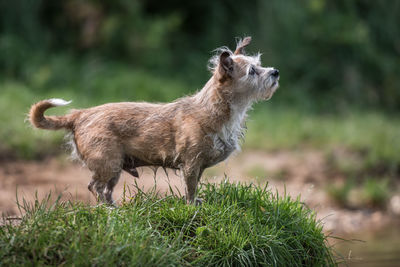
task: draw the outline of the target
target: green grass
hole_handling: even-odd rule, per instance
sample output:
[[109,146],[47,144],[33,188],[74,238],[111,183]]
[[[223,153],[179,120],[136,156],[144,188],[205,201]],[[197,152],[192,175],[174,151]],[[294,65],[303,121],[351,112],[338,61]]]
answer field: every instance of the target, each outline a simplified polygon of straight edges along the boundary
[[21,207],[27,211],[18,225],[7,224],[0,227],[0,265],[33,265],[120,266],[132,265],[137,266],[332,266],[336,265],[332,250],[328,245],[320,222],[316,220],[314,213],[303,205],[299,199],[294,200],[289,197],[272,194],[269,190],[252,185],[234,184],[224,182],[218,185],[202,185],[200,196],[206,201],[200,206],[186,205],[180,196],[173,195],[160,197],[153,191],[149,193],[140,192],[133,198],[126,199],[121,207],[111,208],[103,205],[95,207],[79,204],[57,202],[50,206],[47,200],[30,205],[26,203]]

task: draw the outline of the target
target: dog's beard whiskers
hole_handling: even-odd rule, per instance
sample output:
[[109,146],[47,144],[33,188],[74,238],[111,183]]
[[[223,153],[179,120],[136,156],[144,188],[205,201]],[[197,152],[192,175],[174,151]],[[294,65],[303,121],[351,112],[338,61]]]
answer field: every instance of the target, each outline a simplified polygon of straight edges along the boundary
[[259,93],[261,97],[260,98],[264,99],[268,93],[270,88],[269,89],[270,78],[268,77],[264,79],[262,83],[262,87],[260,89],[260,93]]
[[257,100],[269,100],[272,96],[277,86],[277,80],[274,79],[270,76],[266,76],[260,83],[261,85],[258,89]]

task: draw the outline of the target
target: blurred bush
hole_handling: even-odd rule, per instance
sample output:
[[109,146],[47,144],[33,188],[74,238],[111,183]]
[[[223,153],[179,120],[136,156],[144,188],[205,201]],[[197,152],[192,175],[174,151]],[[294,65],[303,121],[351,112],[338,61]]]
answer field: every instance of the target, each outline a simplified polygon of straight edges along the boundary
[[[273,101],[300,105],[305,108],[331,111],[344,110],[353,106],[380,108],[390,111],[400,111],[400,66],[399,62],[400,44],[400,2],[357,0],[329,1],[325,0],[285,1],[274,0],[270,1],[255,0],[243,1],[214,0],[192,1],[170,0],[118,0],[110,1],[88,0],[67,0],[63,1],[43,0],[22,0],[4,1],[0,1],[0,66],[2,79],[16,79],[29,82],[36,73],[54,57],[65,59],[64,71],[50,79],[72,79],[67,75],[82,62],[93,62],[93,59],[130,65],[154,74],[176,77],[199,87],[208,76],[205,66],[213,48],[224,45],[234,46],[234,36],[252,35],[254,42],[249,51],[259,50],[264,53],[263,58],[264,64],[280,68],[282,75],[280,96]],[[39,75],[45,76],[45,71]]]
[[374,177],[372,178],[368,178],[359,182],[358,184],[352,179],[348,179],[341,184],[331,184],[326,187],[326,191],[333,202],[334,201],[338,206],[342,207],[354,209],[361,208],[380,209],[385,208],[388,203],[388,201],[393,193],[393,187],[389,180],[389,179],[381,177]]

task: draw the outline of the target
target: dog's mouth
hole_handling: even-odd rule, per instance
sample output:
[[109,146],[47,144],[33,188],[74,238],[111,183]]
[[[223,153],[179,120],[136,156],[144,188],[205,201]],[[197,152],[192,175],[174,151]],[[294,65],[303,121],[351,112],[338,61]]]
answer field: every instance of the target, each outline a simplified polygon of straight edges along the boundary
[[280,77],[279,75],[277,76],[272,76],[271,78],[273,81],[271,85],[271,90],[275,90],[274,91],[279,87],[279,81]]
[[272,87],[276,85],[278,85],[279,80],[280,78],[279,74],[276,76],[271,75],[270,78],[271,80],[272,78],[273,82],[271,86]]
[[263,100],[269,100],[278,88],[279,86],[279,76],[275,77],[273,76],[269,76],[266,80],[264,88],[265,88],[265,93],[263,97],[262,96]]

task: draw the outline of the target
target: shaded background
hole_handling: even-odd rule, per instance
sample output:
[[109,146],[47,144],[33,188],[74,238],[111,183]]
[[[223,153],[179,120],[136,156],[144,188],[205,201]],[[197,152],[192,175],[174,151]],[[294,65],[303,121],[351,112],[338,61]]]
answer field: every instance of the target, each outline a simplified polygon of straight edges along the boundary
[[[253,43],[250,50],[254,52],[262,51],[265,64],[279,67],[283,75],[281,92],[274,102],[294,104],[312,109],[318,108],[328,112],[344,110],[351,106],[380,108],[389,111],[399,111],[400,93],[398,89],[399,81],[400,28],[399,3],[383,1],[329,1],[321,0],[299,1],[196,1],[190,2],[174,0],[158,1],[154,0],[142,1],[119,0],[115,1],[57,1],[45,0],[39,1],[18,0],[1,2],[1,16],[0,63],[3,78],[19,79],[33,85],[33,90],[42,91],[57,86],[71,84],[76,75],[82,78],[103,65],[112,63],[125,64],[145,71],[152,75],[173,77],[199,88],[208,76],[204,65],[213,49],[226,44],[234,48],[234,37],[253,36]],[[158,100],[168,100],[160,96]]]
[[[279,185],[293,185],[294,191],[302,192],[311,185],[318,189],[317,193],[325,196],[314,201],[325,208],[320,214],[329,214],[330,208],[337,211],[337,221],[331,228],[340,229],[339,224],[347,218],[352,232],[366,228],[372,232],[372,225],[397,229],[400,212],[400,89],[400,1],[341,0],[337,1],[315,0],[229,1],[129,0],[102,1],[0,0],[0,156],[2,187],[11,190],[24,183],[38,186],[42,178],[29,179],[33,173],[48,165],[48,159],[65,156],[62,132],[35,131],[23,122],[31,104],[42,99],[55,97],[74,100],[73,108],[81,108],[114,101],[168,101],[198,91],[210,76],[206,66],[215,48],[226,45],[233,49],[236,37],[253,36],[253,41],[246,51],[250,53],[262,52],[263,65],[277,67],[281,74],[281,86],[270,102],[257,104],[251,114],[244,146],[244,156],[234,164],[246,166],[228,168],[252,181],[270,182]],[[391,230],[389,236],[379,232],[379,239],[370,242],[380,248],[391,247],[399,240],[399,233]],[[221,176],[228,170],[218,167],[208,172],[208,176]],[[385,262],[396,262],[398,251],[390,251]],[[48,113],[62,114],[68,110],[61,108]],[[362,222],[367,220],[371,223],[363,227]]]

